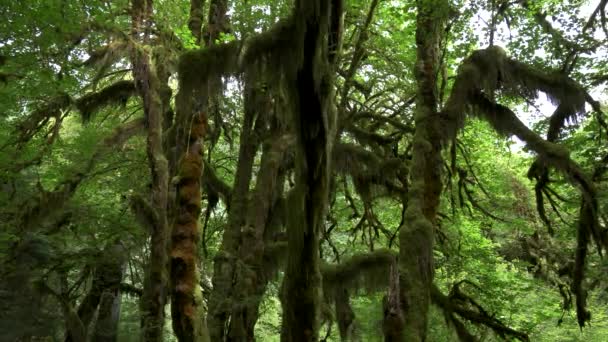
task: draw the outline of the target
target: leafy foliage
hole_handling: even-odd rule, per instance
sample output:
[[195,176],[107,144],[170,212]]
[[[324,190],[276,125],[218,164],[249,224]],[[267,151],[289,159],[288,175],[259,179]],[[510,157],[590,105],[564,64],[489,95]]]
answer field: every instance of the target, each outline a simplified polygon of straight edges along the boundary
[[[603,255],[608,247],[608,161],[606,109],[608,62],[607,1],[384,1],[370,0],[294,1],[270,1],[74,1],[40,0],[3,4],[0,33],[0,123],[0,340],[100,340],[105,331],[113,341],[138,341],[150,307],[159,307],[159,335],[164,341],[188,340],[189,320],[199,322],[197,341],[205,338],[207,327],[225,337],[244,332],[261,341],[278,341],[291,322],[283,316],[296,305],[295,295],[312,296],[310,317],[320,341],[381,341],[393,313],[402,309],[404,281],[394,276],[396,263],[430,266],[428,295],[432,300],[425,337],[430,341],[487,341],[515,339],[537,341],[608,341],[608,264]],[[422,254],[404,254],[404,243],[422,249],[423,240],[397,238],[409,227],[430,229],[429,261]],[[422,58],[419,47],[432,42],[433,65],[422,71],[433,80],[429,89],[420,86]],[[424,194],[429,184],[437,186],[437,207],[428,221],[417,214],[430,212]],[[424,95],[437,98],[436,116],[420,116]],[[165,294],[179,294],[183,308],[165,309]],[[425,32],[423,6],[430,6],[436,31]],[[314,263],[293,257],[295,249],[313,253]],[[307,270],[308,290],[293,282]],[[433,166],[422,150],[436,152]],[[170,321],[182,322],[176,337]],[[162,301],[150,303],[153,289]],[[170,270],[159,255],[173,262]],[[332,4],[322,10],[312,4]]]

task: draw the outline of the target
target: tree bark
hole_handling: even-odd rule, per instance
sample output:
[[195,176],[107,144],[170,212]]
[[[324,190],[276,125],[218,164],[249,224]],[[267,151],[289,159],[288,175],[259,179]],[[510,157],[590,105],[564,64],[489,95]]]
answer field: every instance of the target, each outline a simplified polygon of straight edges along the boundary
[[[136,88],[143,100],[144,115],[148,132],[146,150],[152,177],[151,199],[153,211],[153,217],[151,217],[150,257],[141,302],[141,340],[147,342],[163,342],[163,331],[165,320],[164,310],[166,302],[168,237],[169,233],[167,215],[168,191],[168,180],[169,176],[168,163],[163,148],[163,117],[165,112],[161,98],[161,88],[154,62],[148,52],[140,46],[134,44],[131,48],[131,57]],[[132,20],[131,35],[135,42],[145,44],[149,40],[150,22],[152,11],[152,0],[132,0]]]
[[417,60],[415,67],[415,75],[418,88],[417,92],[415,117],[416,127],[412,150],[411,185],[404,222],[400,229],[399,281],[400,285],[400,296],[404,322],[404,342],[426,341],[427,318],[430,301],[430,291],[434,274],[433,256],[434,228],[442,188],[441,173],[442,164],[440,123],[438,113],[437,87],[436,76],[439,65],[439,44],[443,30],[443,22],[448,12],[448,2],[444,0],[427,1],[417,0],[417,28],[416,32]]
[[95,326],[93,337],[93,342],[116,342],[118,335],[118,325],[120,317],[121,297],[121,293],[119,289],[106,290],[102,295],[99,307],[97,320]]
[[249,197],[249,189],[251,181],[254,160],[259,144],[257,136],[262,125],[254,121],[258,115],[254,99],[255,95],[251,85],[246,85],[245,104],[245,111],[240,138],[239,156],[229,211],[228,222],[223,234],[222,243],[214,261],[213,289],[209,301],[209,308],[208,323],[212,341],[222,341],[226,338],[228,322],[233,303],[233,281],[241,233],[241,228],[245,226]]
[[190,14],[188,22],[188,26],[195,39],[196,44],[200,45],[202,37],[202,30],[204,14],[205,0],[191,0],[190,3],[191,4],[190,9]]
[[355,325],[355,315],[350,303],[350,291],[345,288],[340,288],[335,290],[335,301],[336,319],[340,335],[341,341],[351,341],[355,339],[354,333]]
[[[103,297],[105,292],[118,293],[123,276],[123,268],[126,256],[124,248],[119,242],[115,242],[104,249],[103,253],[99,256],[100,262],[96,265],[90,289],[84,297],[77,310],[77,315],[86,331],[88,329],[96,313],[101,306]],[[68,332],[65,342],[78,341]],[[102,311],[99,311],[100,316]]]
[[[188,129],[186,134],[177,136],[181,145],[178,151],[183,151],[179,159],[176,179],[176,202],[174,206],[170,259],[171,281],[170,280],[172,322],[174,333],[180,342],[201,341],[210,341],[204,319],[202,292],[200,286],[200,273],[199,268],[200,260],[198,251],[200,238],[199,218],[201,207],[201,181],[203,170],[203,141],[207,128],[207,118],[204,110],[193,115],[191,107],[178,108],[178,121]],[[192,96],[192,94],[180,94],[180,96]]]
[[296,48],[301,55],[301,61],[291,78],[288,95],[293,105],[292,111],[296,134],[296,185],[288,200],[289,211],[288,224],[288,256],[281,296],[283,311],[281,341],[318,341],[319,317],[322,284],[319,266],[319,238],[320,230],[325,221],[325,216],[329,187],[329,175],[331,155],[331,145],[335,127],[335,113],[330,106],[333,90],[333,82],[328,59],[328,47],[324,44],[329,33],[330,1],[297,1],[294,15],[296,28]]
[[279,172],[287,147],[290,146],[287,136],[281,137],[274,134],[271,143],[266,146],[262,155],[256,186],[248,212],[247,220],[241,236],[241,241],[238,253],[239,261],[235,270],[236,283],[233,297],[235,302],[232,308],[228,339],[230,341],[255,341],[254,332],[254,327],[258,317],[258,306],[267,284],[271,270],[264,267],[265,229],[269,224],[272,208],[275,201],[276,188],[283,185],[276,180],[283,180],[279,176]]

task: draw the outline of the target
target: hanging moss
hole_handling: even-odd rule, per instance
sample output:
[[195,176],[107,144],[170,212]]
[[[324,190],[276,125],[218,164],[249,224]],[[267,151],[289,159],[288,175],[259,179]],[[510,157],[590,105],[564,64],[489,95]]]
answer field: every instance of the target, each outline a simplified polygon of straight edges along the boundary
[[293,15],[279,21],[270,29],[258,35],[253,36],[246,40],[242,59],[245,65],[252,66],[260,62],[270,67],[266,68],[267,76],[271,82],[280,80],[287,75],[293,75],[297,69],[301,64],[302,56],[301,57],[302,49],[297,45],[300,44],[296,29],[296,21]]
[[453,325],[459,337],[460,341],[465,342],[476,341],[472,334],[465,328],[460,319],[456,318],[456,315],[465,320],[475,325],[488,327],[496,334],[503,339],[515,338],[525,342],[529,341],[529,337],[525,332],[519,331],[509,327],[504,323],[489,313],[471,297],[464,293],[460,288],[462,282],[456,284],[451,290],[448,296],[444,295],[435,285],[432,286],[431,291],[432,302],[443,310],[444,316],[449,323]]
[[89,57],[82,65],[97,68],[97,72],[91,82],[94,89],[97,84],[104,76],[110,67],[127,55],[131,44],[122,39],[118,39],[96,50],[89,53]]
[[178,65],[178,71],[180,87],[180,92],[190,93],[196,89],[207,85],[209,79],[216,77],[226,76],[233,74],[239,70],[239,66],[238,62],[241,48],[241,42],[237,41],[233,41],[228,43],[218,45],[214,45],[200,49],[187,52],[181,55]]
[[96,112],[107,106],[114,105],[120,105],[125,106],[128,100],[131,96],[135,95],[136,91],[134,83],[131,81],[119,81],[97,92],[88,94],[78,99],[75,104],[77,108],[81,113],[83,122],[88,122]]
[[354,255],[348,259],[338,264],[322,264],[321,269],[323,280],[324,293],[330,297],[339,289],[348,289],[353,291],[364,290],[371,292],[383,289],[388,285],[388,276],[391,264],[397,259],[397,252],[387,249],[380,249],[373,252]]
[[18,137],[17,142],[19,144],[23,144],[29,141],[33,136],[39,132],[53,119],[55,119],[55,125],[60,125],[63,112],[69,108],[73,104],[73,100],[67,93],[62,93],[52,98],[46,103],[31,113],[22,121],[17,124]]
[[470,112],[475,115],[475,109],[471,107],[472,98],[482,93],[491,98],[499,91],[508,96],[523,96],[530,99],[538,98],[539,92],[544,92],[554,104],[558,104],[559,112],[554,118],[553,134],[562,127],[567,120],[574,119],[584,113],[584,108],[586,101],[594,102],[583,88],[570,78],[558,72],[549,72],[532,67],[508,57],[505,51],[501,47],[494,46],[483,50],[477,50],[464,60],[458,70],[451,94],[442,113],[446,118],[446,138],[452,138],[458,129],[462,127],[464,121],[465,113]]
[[[586,309],[586,292],[583,286],[585,260],[587,252],[587,245],[592,237],[596,244],[599,254],[608,247],[602,236],[598,221],[596,190],[590,179],[570,157],[567,149],[551,142],[556,140],[559,132],[567,121],[584,112],[585,102],[595,103],[583,88],[571,79],[561,74],[544,72],[508,58],[505,53],[497,48],[475,51],[463,64],[459,70],[453,91],[443,113],[448,122],[448,132],[452,137],[463,120],[465,113],[478,115],[485,119],[500,133],[506,135],[514,134],[527,143],[529,147],[539,154],[540,159],[537,163],[543,167],[539,171],[531,168],[529,174],[541,180],[548,176],[547,166],[551,166],[562,172],[570,182],[581,190],[582,200],[577,237],[577,250],[575,264],[575,272],[572,288],[577,300],[577,316],[579,325],[583,326],[591,317]],[[559,106],[550,121],[549,142],[543,139],[521,122],[510,109],[493,101],[495,90],[500,90],[509,95],[518,95],[530,98],[536,97],[539,91],[545,92]]]

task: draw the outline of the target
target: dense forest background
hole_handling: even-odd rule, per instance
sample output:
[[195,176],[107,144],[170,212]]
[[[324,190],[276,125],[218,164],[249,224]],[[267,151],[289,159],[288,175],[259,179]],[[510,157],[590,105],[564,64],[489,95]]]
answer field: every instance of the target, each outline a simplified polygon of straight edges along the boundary
[[608,341],[608,203],[608,129],[606,114],[608,71],[608,1],[560,0],[245,0],[131,0],[35,0],[2,2],[0,12],[0,341]]

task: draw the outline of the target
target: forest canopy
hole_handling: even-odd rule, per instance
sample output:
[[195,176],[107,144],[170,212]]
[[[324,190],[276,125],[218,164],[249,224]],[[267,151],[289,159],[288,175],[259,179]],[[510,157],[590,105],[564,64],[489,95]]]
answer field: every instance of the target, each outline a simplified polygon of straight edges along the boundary
[[0,29],[0,341],[147,342],[356,341],[608,341],[608,90],[608,0],[247,0],[115,0],[3,2]]

